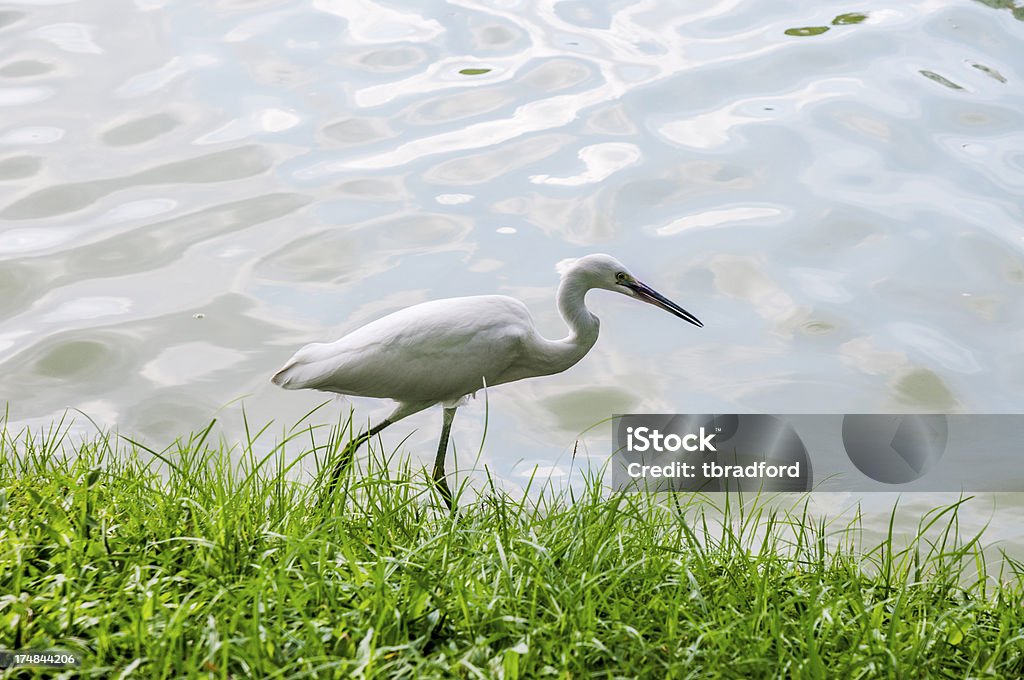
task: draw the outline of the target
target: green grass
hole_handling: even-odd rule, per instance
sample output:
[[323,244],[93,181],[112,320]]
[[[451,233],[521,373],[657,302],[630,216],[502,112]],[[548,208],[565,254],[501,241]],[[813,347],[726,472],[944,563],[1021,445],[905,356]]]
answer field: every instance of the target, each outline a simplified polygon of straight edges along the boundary
[[319,479],[302,478],[292,453],[323,470],[347,436],[346,429],[294,431],[263,458],[252,442],[270,437],[264,429],[236,447],[214,441],[210,428],[157,453],[105,434],[76,443],[57,425],[47,432],[7,432],[0,439],[0,649],[61,648],[81,653],[83,677],[289,677],[444,678],[735,677],[840,678],[1020,677],[1024,672],[1024,566],[1003,555],[999,574],[990,573],[979,538],[958,536],[960,502],[925,515],[917,537],[864,546],[857,522],[838,528],[808,515],[806,503],[780,510],[763,500],[609,494],[593,479],[581,495],[537,493],[519,500],[490,489],[481,501],[464,489],[458,514],[444,513],[424,474],[394,460],[371,459],[368,472],[348,475],[332,503],[318,503]]

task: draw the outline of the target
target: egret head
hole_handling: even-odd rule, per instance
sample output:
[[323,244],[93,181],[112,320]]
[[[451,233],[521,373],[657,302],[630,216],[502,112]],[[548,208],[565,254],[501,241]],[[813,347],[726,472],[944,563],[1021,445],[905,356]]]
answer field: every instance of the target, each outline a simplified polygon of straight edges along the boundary
[[703,323],[693,315],[634,277],[622,263],[612,256],[604,254],[592,254],[580,258],[563,260],[556,265],[557,272],[565,279],[570,276],[580,279],[590,288],[599,288],[619,293],[656,306],[699,327],[703,327]]

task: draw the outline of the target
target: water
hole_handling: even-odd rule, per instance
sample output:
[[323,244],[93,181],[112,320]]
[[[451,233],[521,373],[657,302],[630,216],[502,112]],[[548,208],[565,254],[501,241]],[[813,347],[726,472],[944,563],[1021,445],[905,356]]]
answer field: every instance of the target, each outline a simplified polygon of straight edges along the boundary
[[[16,0],[0,12],[0,398],[9,401],[13,426],[46,424],[70,408],[160,446],[218,415],[229,432],[238,430],[242,402],[253,422],[292,423],[324,397],[278,390],[267,378],[301,344],[329,339],[403,305],[450,295],[500,292],[523,298],[549,338],[564,332],[553,303],[556,261],[598,250],[611,253],[707,323],[704,330],[607,294],[589,298],[603,322],[600,342],[583,362],[561,376],[499,387],[488,394],[487,440],[480,458],[513,490],[535,471],[556,481],[610,449],[607,424],[583,431],[615,412],[1024,412],[1024,58],[1024,11],[963,0],[856,4],[804,2],[518,2],[376,3],[366,0],[172,2],[168,0],[104,3]],[[975,523],[992,522],[989,536],[1024,551],[1020,496],[1007,495],[975,504]],[[432,409],[386,431],[385,446],[401,442],[425,461],[431,457],[441,415]],[[484,403],[480,398],[457,416],[454,437],[464,467],[474,458],[484,432]],[[389,410],[386,404],[355,399],[357,418],[376,420]],[[904,503],[914,513],[950,497],[921,494]],[[822,495],[819,506],[838,511],[857,499]]]

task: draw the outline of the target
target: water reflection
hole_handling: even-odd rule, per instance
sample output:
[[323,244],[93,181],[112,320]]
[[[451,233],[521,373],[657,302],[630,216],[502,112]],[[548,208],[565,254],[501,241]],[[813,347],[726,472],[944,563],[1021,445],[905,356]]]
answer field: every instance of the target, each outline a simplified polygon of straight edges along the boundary
[[[0,391],[16,422],[43,423],[71,407],[159,444],[220,415],[230,429],[241,397],[252,419],[296,420],[323,397],[275,390],[266,379],[298,345],[332,338],[402,306],[443,296],[500,292],[526,300],[547,337],[565,333],[554,307],[555,261],[587,252],[608,251],[707,322],[699,333],[683,333],[669,320],[596,292],[588,300],[602,320],[602,338],[588,359],[562,376],[504,386],[488,393],[487,440],[479,462],[517,489],[535,466],[561,480],[607,455],[607,427],[588,428],[616,411],[924,411],[1011,412],[1024,410],[1024,238],[1024,100],[1019,50],[1024,34],[1020,8],[949,0],[822,9],[812,2],[767,8],[748,0],[685,7],[655,0],[603,6],[575,1],[499,4],[462,0],[398,7],[364,0],[186,3],[141,0],[116,17],[97,5],[77,7],[73,20],[33,3],[0,12],[6,51],[0,62]],[[384,445],[431,453],[439,415],[427,411],[388,433]],[[483,438],[484,399],[462,411],[454,442],[464,463]],[[377,419],[388,405],[355,400],[359,419]]]

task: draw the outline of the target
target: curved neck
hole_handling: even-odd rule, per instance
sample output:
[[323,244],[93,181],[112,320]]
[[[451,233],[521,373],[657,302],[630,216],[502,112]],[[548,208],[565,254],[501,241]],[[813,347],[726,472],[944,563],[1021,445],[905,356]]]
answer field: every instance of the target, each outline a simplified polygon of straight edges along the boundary
[[596,342],[599,332],[599,320],[585,306],[585,297],[590,287],[580,278],[569,274],[562,278],[557,294],[557,307],[570,332],[568,336],[559,340],[543,340],[543,347],[539,359],[541,376],[566,370],[583,358]]

